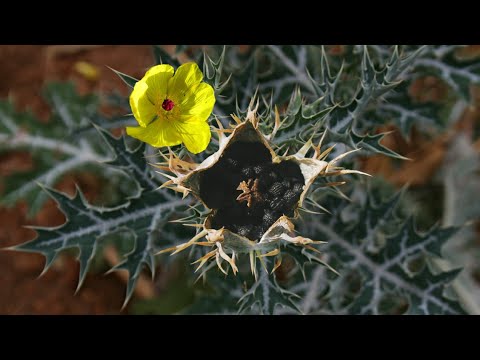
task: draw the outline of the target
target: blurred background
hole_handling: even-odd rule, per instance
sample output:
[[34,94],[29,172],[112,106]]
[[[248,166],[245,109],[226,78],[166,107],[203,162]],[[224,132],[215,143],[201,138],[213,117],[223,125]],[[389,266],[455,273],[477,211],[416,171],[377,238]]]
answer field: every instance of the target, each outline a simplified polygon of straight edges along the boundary
[[[50,108],[40,95],[43,85],[50,81],[73,81],[81,94],[92,92],[111,93],[114,89],[127,97],[130,91],[118,77],[106,65],[140,79],[153,62],[151,46],[115,46],[83,45],[52,46],[2,45],[0,49],[0,98],[13,97],[18,111],[31,110],[47,125]],[[0,298],[0,314],[119,314],[125,294],[125,282],[116,274],[102,275],[88,275],[83,288],[75,295],[75,291],[78,280],[78,263],[69,255],[61,256],[52,269],[37,279],[43,268],[44,260],[42,255],[14,252],[0,252],[0,287],[2,291]],[[52,200],[48,202],[33,219],[27,219],[27,205],[25,201],[12,208],[0,208],[0,248],[24,242],[34,237],[35,231],[22,227],[26,225],[56,226],[64,223],[64,217]],[[73,195],[75,182],[83,189],[90,201],[97,197],[101,187],[98,179],[92,174],[75,173],[64,177],[56,188]],[[0,155],[0,177],[5,177],[13,174],[27,171],[34,166],[29,152],[14,152]],[[142,282],[141,286],[147,287],[146,292],[151,292],[152,284]],[[123,313],[128,312],[127,307]]]
[[[480,92],[478,86],[471,86],[471,103],[451,112],[444,130],[427,135],[413,127],[407,140],[394,125],[378,126],[377,132],[392,131],[382,142],[385,146],[412,160],[399,162],[381,154],[362,159],[361,170],[376,176],[397,189],[409,183],[409,194],[419,205],[416,212],[429,225],[443,218],[444,224],[457,224],[480,216],[477,198],[480,190],[480,167],[477,159],[480,148]],[[78,263],[71,254],[61,254],[50,270],[40,277],[44,264],[44,258],[37,254],[0,251],[0,314],[102,314],[169,313],[173,302],[189,296],[182,293],[182,265],[170,267],[165,273],[160,266],[153,282],[147,274],[142,274],[129,305],[121,311],[126,285],[125,273],[117,272],[105,275],[100,263],[88,275],[82,288],[75,294],[78,278]],[[127,98],[130,89],[107,66],[139,79],[154,62],[151,46],[88,45],[46,46],[9,45],[0,47],[0,98],[13,97],[17,111],[31,110],[38,118],[42,126],[48,126],[50,108],[40,95],[44,85],[50,81],[72,81],[80,95],[96,92],[106,94],[116,92]],[[32,218],[27,217],[28,205],[24,200],[11,207],[0,207],[0,249],[33,239],[35,232],[24,225],[55,226],[64,223],[64,217],[52,200],[48,200],[39,212]],[[418,77],[409,84],[408,95],[417,104],[448,102],[448,85],[435,76],[426,75]],[[480,268],[477,255],[480,245],[478,221],[474,220],[475,237],[469,236],[468,244],[459,249],[451,248],[452,257],[459,262],[469,263],[469,275],[474,283],[469,283],[467,290],[473,298],[479,296]],[[69,194],[74,194],[76,183],[80,186],[89,201],[94,202],[102,193],[102,180],[89,172],[72,172],[64,176],[54,187]],[[28,152],[15,151],[0,154],[0,179],[27,172],[36,165]],[[118,255],[113,248],[107,248],[101,260],[110,266],[119,262]],[[342,55],[342,46],[327,46],[327,52],[333,57]],[[475,57],[480,55],[480,46],[469,46],[467,55]],[[108,114],[119,110],[102,103],[102,111]],[[458,173],[464,174],[462,183],[455,182]],[[240,46],[239,51],[248,51],[248,46]],[[165,51],[172,51],[173,47],[165,46]],[[118,135],[124,130],[116,129],[114,133]],[[2,181],[0,181],[0,198],[2,195]]]

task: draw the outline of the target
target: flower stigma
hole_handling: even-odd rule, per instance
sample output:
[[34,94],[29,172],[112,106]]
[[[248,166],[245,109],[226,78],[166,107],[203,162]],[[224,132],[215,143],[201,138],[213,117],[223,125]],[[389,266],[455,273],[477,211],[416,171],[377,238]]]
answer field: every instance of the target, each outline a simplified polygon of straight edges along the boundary
[[167,111],[171,111],[175,105],[173,101],[167,98],[167,99],[164,100],[162,104],[162,108]]

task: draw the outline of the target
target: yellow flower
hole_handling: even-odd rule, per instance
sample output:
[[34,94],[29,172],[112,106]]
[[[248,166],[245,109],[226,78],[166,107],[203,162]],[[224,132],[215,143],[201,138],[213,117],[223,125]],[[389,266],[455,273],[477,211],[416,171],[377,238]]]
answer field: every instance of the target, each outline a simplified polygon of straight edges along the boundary
[[126,127],[127,134],[145,142],[155,147],[172,146],[184,143],[189,151],[195,154],[205,150],[210,141],[211,133],[207,120],[212,111],[215,102],[214,91],[210,85],[202,81],[203,75],[196,63],[190,62],[180,66],[175,73],[173,67],[165,64],[155,66],[148,70],[143,78],[136,83],[130,97],[130,104],[133,114],[140,126],[136,127]]

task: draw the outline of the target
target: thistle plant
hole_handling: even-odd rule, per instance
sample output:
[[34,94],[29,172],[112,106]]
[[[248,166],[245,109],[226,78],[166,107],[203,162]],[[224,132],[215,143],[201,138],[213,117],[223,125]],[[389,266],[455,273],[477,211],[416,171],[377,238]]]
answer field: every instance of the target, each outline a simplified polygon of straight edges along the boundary
[[[230,136],[225,136],[221,124],[218,130],[219,150],[207,158],[200,164],[189,164],[185,166],[181,160],[173,158],[173,153],[167,164],[170,171],[178,176],[163,184],[186,195],[190,192],[211,211],[202,223],[192,224],[204,229],[187,242],[162,251],[178,252],[198,243],[202,236],[206,236],[207,242],[201,245],[215,247],[198,260],[200,264],[197,271],[210,259],[215,259],[219,269],[228,276],[221,264],[224,259],[231,267],[233,272],[237,274],[236,255],[249,254],[251,272],[257,278],[257,258],[275,256],[276,260],[272,272],[282,265],[281,245],[295,245],[311,251],[318,252],[312,245],[322,242],[295,235],[294,226],[289,218],[297,218],[307,192],[319,176],[328,177],[351,173],[363,173],[353,170],[347,170],[334,166],[336,162],[349,153],[344,153],[328,162],[323,160],[333,148],[321,152],[321,141],[316,147],[309,141],[296,153],[289,156],[278,156],[269,145],[275,134],[275,128],[269,136],[269,142],[258,129],[259,125],[255,109],[250,109],[244,122],[234,116],[237,125]],[[315,150],[312,157],[305,157],[311,147]],[[334,182],[322,186],[334,186],[339,184]],[[277,117],[277,127],[281,126]]]
[[[8,178],[1,202],[12,205],[21,198],[30,201],[32,215],[49,196],[54,199],[68,220],[57,228],[37,228],[37,238],[10,249],[44,254],[46,271],[60,252],[70,248],[78,249],[79,289],[91,264],[109,242],[125,257],[112,269],[129,271],[125,304],[129,302],[140,274],[148,267],[153,277],[158,263],[167,266],[175,259],[188,265],[186,286],[193,292],[194,301],[178,313],[325,313],[358,314],[400,313],[413,314],[460,314],[470,310],[468,303],[452,286],[462,268],[440,267],[443,244],[456,235],[461,225],[424,227],[415,220],[408,188],[395,190],[361,170],[359,160],[380,154],[400,162],[408,159],[380,143],[386,133],[377,132],[379,125],[394,124],[407,138],[413,126],[428,134],[442,131],[449,115],[470,98],[465,82],[479,83],[480,65],[456,60],[454,54],[460,47],[344,46],[342,56],[329,55],[323,46],[252,46],[245,54],[236,47],[211,47],[188,50],[189,61],[182,64],[178,60],[188,47],[177,47],[179,53],[168,54],[159,46],[153,46],[156,63],[138,80],[115,69],[116,73],[132,89],[128,99],[112,95],[109,100],[126,107],[125,116],[110,119],[99,112],[97,98],[77,96],[70,84],[51,84],[45,93],[54,111],[50,127],[36,126],[30,114],[17,113],[9,100],[0,104],[0,146],[3,152],[28,148],[39,160],[39,167],[20,182]],[[99,204],[88,204],[79,187],[73,199],[53,188],[62,175],[73,169],[100,173],[109,189]],[[420,75],[435,74],[452,87],[450,101],[443,105],[415,104],[408,95],[409,87]],[[108,131],[113,128],[126,128],[126,134],[117,139]],[[46,154],[58,152],[57,158]]]

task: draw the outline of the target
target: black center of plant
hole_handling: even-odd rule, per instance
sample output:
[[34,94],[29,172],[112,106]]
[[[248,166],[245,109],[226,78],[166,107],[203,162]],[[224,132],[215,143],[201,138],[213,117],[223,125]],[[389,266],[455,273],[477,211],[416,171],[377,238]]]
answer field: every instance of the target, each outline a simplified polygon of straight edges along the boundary
[[304,180],[299,165],[292,161],[284,161],[278,164],[273,164],[271,156],[267,148],[262,143],[256,143],[239,141],[232,144],[226,149],[217,163],[209,169],[203,172],[200,181],[200,196],[208,207],[217,210],[211,224],[212,228],[218,229],[223,227],[248,238],[252,240],[258,240],[278,218],[284,215],[293,216],[294,206],[298,201],[303,190]]

